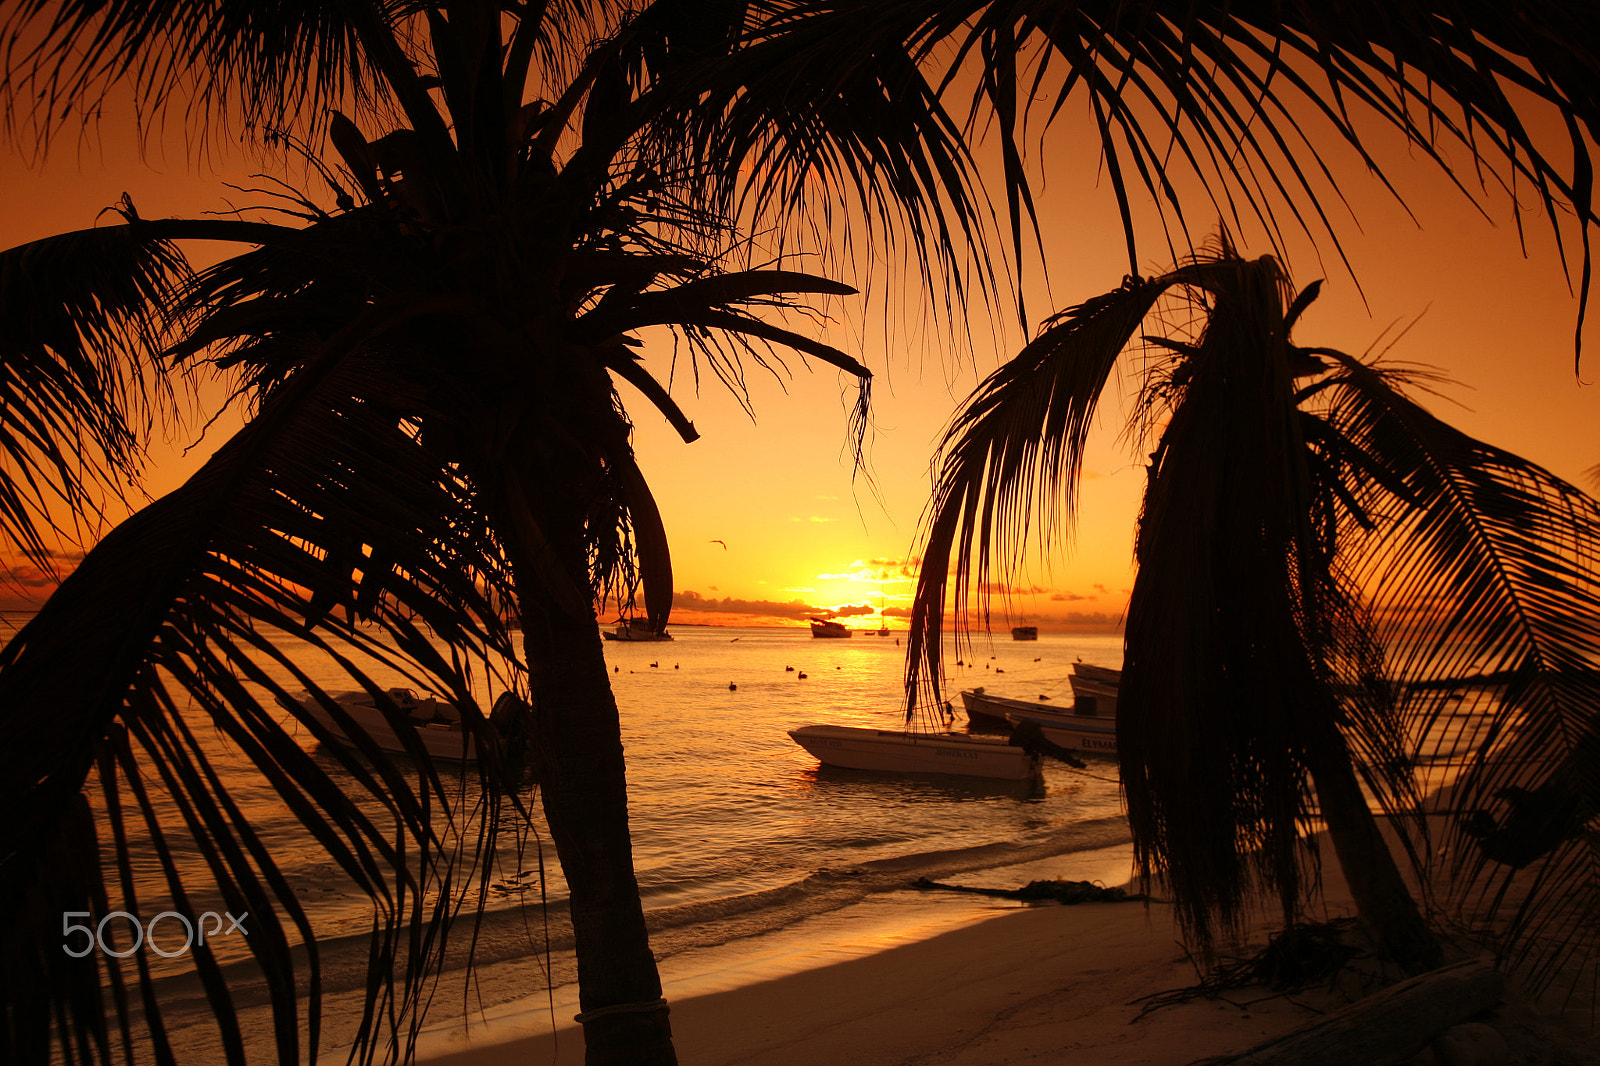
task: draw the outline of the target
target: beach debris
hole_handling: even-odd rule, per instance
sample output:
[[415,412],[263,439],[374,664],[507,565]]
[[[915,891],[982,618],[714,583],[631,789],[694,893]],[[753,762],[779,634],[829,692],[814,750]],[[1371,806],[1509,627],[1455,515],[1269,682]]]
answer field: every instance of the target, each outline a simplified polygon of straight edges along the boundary
[[[1241,1066],[1291,1066],[1314,1062],[1328,1066],[1401,1066],[1433,1044],[1435,1061],[1456,1066],[1485,1066],[1495,1060],[1480,1058],[1475,1046],[1472,1057],[1459,1060],[1439,1057],[1440,1038],[1474,1017],[1498,1006],[1504,993],[1507,979],[1486,961],[1470,960],[1433,970],[1381,990],[1335,1012],[1320,1016],[1285,1034],[1267,1040],[1240,1054],[1203,1061]],[[1491,1055],[1500,1048],[1478,1033]],[[1453,1041],[1446,1041],[1446,1050],[1458,1050]]]
[[1298,923],[1270,935],[1265,948],[1252,957],[1218,964],[1196,986],[1152,994],[1135,1001],[1145,1004],[1137,1017],[1141,1018],[1156,1010],[1202,998],[1218,998],[1223,992],[1253,986],[1263,986],[1281,995],[1335,979],[1348,962],[1367,953],[1346,943],[1345,936],[1354,925],[1354,919],[1341,918],[1321,923]]
[[1109,887],[1089,881],[1051,880],[1035,880],[1019,889],[1007,889],[957,885],[939,882],[923,877],[913,883],[913,887],[923,891],[936,889],[1024,901],[1037,901],[1054,900],[1066,906],[1089,902],[1113,902],[1142,901],[1148,897],[1131,894],[1118,887]]

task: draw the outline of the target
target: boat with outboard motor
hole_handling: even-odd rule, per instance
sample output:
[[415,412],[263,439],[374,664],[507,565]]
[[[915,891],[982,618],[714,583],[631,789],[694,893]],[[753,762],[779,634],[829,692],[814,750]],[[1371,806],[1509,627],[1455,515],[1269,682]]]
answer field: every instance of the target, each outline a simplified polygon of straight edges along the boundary
[[903,773],[951,774],[1010,780],[1024,780],[1039,772],[1039,759],[1001,737],[951,733],[923,733],[834,725],[809,725],[787,731],[794,741],[824,764],[860,770]]

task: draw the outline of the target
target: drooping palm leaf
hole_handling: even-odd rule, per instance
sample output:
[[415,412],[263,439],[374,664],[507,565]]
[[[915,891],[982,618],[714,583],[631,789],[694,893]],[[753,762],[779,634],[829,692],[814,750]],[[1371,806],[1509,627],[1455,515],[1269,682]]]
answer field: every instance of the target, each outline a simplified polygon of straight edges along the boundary
[[943,658],[941,631],[947,612],[947,582],[954,582],[954,616],[960,634],[972,618],[970,592],[976,587],[985,611],[991,563],[1016,564],[1032,527],[1047,539],[1059,513],[1074,519],[1076,491],[1085,443],[1099,400],[1119,357],[1172,280],[1164,278],[1146,282],[1131,281],[1122,288],[1050,318],[1032,343],[987,378],[957,416],[940,444],[944,457],[935,494],[925,518],[926,533],[908,640],[906,685],[909,711],[924,697],[937,706]]
[[330,106],[348,95],[370,97],[383,62],[370,54],[361,37],[374,38],[389,5],[354,0],[335,4],[309,2],[269,7],[230,0],[86,3],[26,1],[12,6],[2,29],[8,48],[4,86],[9,116],[32,116],[44,138],[71,115],[94,112],[116,85],[132,85],[140,105],[160,109],[173,99],[187,99],[201,128],[238,120],[262,130],[279,129],[296,120],[320,121]]
[[[944,269],[969,252],[977,258],[976,281],[988,277],[982,200],[968,194],[962,153],[944,150],[939,102],[956,90],[971,91],[966,127],[998,141],[1014,257],[1038,197],[1026,171],[1024,141],[1073,107],[1094,119],[1101,158],[1122,217],[1132,274],[1141,272],[1135,201],[1147,195],[1166,221],[1168,251],[1185,252],[1195,211],[1237,229],[1259,223],[1276,247],[1297,230],[1339,249],[1345,173],[1330,160],[1332,144],[1343,143],[1388,185],[1367,147],[1371,123],[1393,127],[1472,196],[1482,198],[1483,186],[1531,189],[1565,251],[1564,211],[1578,216],[1580,326],[1589,288],[1588,224],[1593,223],[1591,142],[1600,123],[1593,84],[1600,69],[1600,31],[1587,4],[1565,0],[1512,14],[1485,0],[1448,0],[1400,6],[1368,0],[1319,5],[1028,0],[772,0],[755,8],[750,46],[734,54],[700,121],[716,132],[692,142],[725,189],[751,190],[753,209],[768,208],[779,222],[807,224],[802,205],[824,209],[817,192],[847,196],[873,218],[903,222],[913,244]],[[1547,142],[1534,118],[1547,104],[1568,120],[1568,130]],[[761,128],[739,120],[717,125],[724,114],[759,111],[778,117]],[[907,136],[907,115],[927,111],[938,121]]]
[[[1208,951],[1217,933],[1236,931],[1257,891],[1275,895],[1286,922],[1297,917],[1306,888],[1299,842],[1307,837],[1314,790],[1339,847],[1352,826],[1334,821],[1336,797],[1353,788],[1352,748],[1387,794],[1411,796],[1392,708],[1368,699],[1359,714],[1346,714],[1339,694],[1360,692],[1381,666],[1356,595],[1335,567],[1336,529],[1320,519],[1331,511],[1334,488],[1308,456],[1307,421],[1296,408],[1295,376],[1308,370],[1288,340],[1296,306],[1286,275],[1271,257],[1247,262],[1224,247],[1219,258],[1192,267],[1205,312],[1203,331],[1193,341],[1174,343],[1175,359],[1156,403],[1164,428],[1153,452],[1135,550],[1138,573],[1128,610],[1117,744],[1138,866],[1147,881],[1159,875],[1171,887],[1181,922],[1199,947]],[[1379,929],[1386,950],[1405,933]],[[1372,918],[1360,884],[1354,885],[1364,918]]]
[[774,224],[783,236],[868,269],[900,265],[954,317],[996,295],[1004,267],[989,250],[994,220],[959,123],[947,110],[908,45],[917,25],[892,6],[779,3],[751,4],[744,46],[714,64],[702,63],[657,88],[666,120],[655,136],[668,139],[664,149],[700,178],[705,201],[723,217]]
[[[396,733],[411,738],[422,774],[414,778],[367,740],[358,755],[334,748],[344,779],[336,780],[293,741],[281,725],[287,711],[319,740],[328,734],[298,703],[298,686],[321,691],[272,634],[296,635],[368,690],[379,691],[356,663],[370,656],[457,703],[477,740],[491,797],[501,772],[471,676],[515,657],[498,619],[505,578],[495,545],[466,511],[471,500],[388,411],[352,399],[376,368],[353,356],[284,392],[185,486],[114,530],[0,655],[0,703],[12,741],[4,749],[6,825],[0,844],[4,898],[28,903],[38,920],[8,924],[3,955],[8,989],[4,1035],[15,1054],[45,1046],[52,1028],[64,1046],[103,1027],[108,987],[125,1041],[166,1045],[147,974],[110,960],[61,961],[59,926],[44,919],[61,908],[46,857],[53,848],[72,860],[71,899],[119,899],[139,914],[127,835],[141,822],[151,837],[173,908],[193,914],[192,892],[211,886],[234,912],[252,914],[249,942],[271,996],[277,1057],[285,1063],[318,1046],[320,999],[314,933],[301,905],[213,769],[211,745],[186,716],[183,696],[256,767],[332,861],[374,900],[377,940],[358,1051],[363,1059],[398,1038],[444,945],[423,932],[455,903],[457,862],[486,875],[479,849],[493,846],[493,831],[474,840],[455,789],[432,768],[404,715],[390,708]],[[230,1061],[244,1057],[225,979],[208,949],[196,948],[195,961]],[[95,832],[71,817],[85,784],[101,796],[96,824],[115,839],[116,867],[97,869]],[[132,1011],[120,991],[130,979],[141,992],[143,1011]],[[296,968],[294,942],[306,943],[310,972]],[[191,847],[204,873],[174,858]],[[47,981],[26,977],[45,960]],[[303,1014],[295,998],[311,995]]]
[[1454,780],[1432,804],[1445,818],[1431,857],[1445,876],[1445,898],[1472,927],[1495,932],[1538,984],[1592,977],[1600,958],[1600,851],[1594,825],[1600,814],[1600,609],[1600,503],[1541,467],[1447,426],[1399,390],[1411,376],[1330,352],[1338,367],[1327,384],[1330,419],[1345,437],[1382,463],[1383,478],[1366,481],[1356,500],[1376,521],[1369,530],[1350,520],[1343,531],[1358,582],[1369,591],[1380,635],[1397,679],[1406,685],[1403,707],[1422,761],[1461,763]]
[[[1241,261],[1225,245],[1214,255],[1073,309],[981,387],[948,434],[914,613],[908,681],[936,685],[946,581],[957,580],[956,625],[971,625],[970,585],[986,610],[991,562],[1014,568],[1033,520],[1048,529],[1058,509],[1073,513],[1076,468],[1095,399],[1161,288],[1180,284],[1201,314],[1199,332],[1151,340],[1171,354],[1148,365],[1139,418],[1162,426],[1140,523],[1119,708],[1119,754],[1141,868],[1170,884],[1185,925],[1202,948],[1237,921],[1259,888],[1276,893],[1287,917],[1297,914],[1306,884],[1299,849],[1317,800],[1349,879],[1390,878],[1359,855],[1383,852],[1356,779],[1394,816],[1425,885],[1434,871],[1447,878],[1440,898],[1541,981],[1585,975],[1597,957],[1592,932],[1600,875],[1593,846],[1600,761],[1600,679],[1592,655],[1600,634],[1600,505],[1534,465],[1450,429],[1400,393],[1383,373],[1337,352],[1293,347],[1288,330],[1316,288],[1291,301],[1286,279],[1273,260]],[[1413,764],[1455,749],[1471,756],[1447,796],[1455,821],[1438,862],[1422,821]],[[1416,930],[1415,911],[1382,909],[1373,927],[1390,948],[1424,966],[1434,951]],[[1446,697],[1480,675],[1503,689],[1487,713],[1464,715]],[[1533,883],[1511,882],[1514,869],[1538,863]]]
[[173,326],[167,312],[189,269],[172,243],[134,226],[110,226],[48,238],[0,253],[0,494],[0,535],[43,569],[50,567],[43,529],[76,537],[66,526],[101,514],[108,497],[119,498],[141,467],[146,432],[163,399],[160,369],[149,357]]

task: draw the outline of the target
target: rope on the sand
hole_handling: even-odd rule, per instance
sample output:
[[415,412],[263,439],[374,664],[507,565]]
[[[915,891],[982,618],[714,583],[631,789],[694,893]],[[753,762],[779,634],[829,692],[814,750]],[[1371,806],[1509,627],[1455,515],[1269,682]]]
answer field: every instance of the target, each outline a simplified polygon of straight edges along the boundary
[[582,1012],[574,1016],[574,1021],[583,1024],[607,1016],[636,1013],[640,1014],[651,1013],[658,1011],[669,1012],[670,1008],[664,997],[651,1001],[643,1001],[609,1005]]

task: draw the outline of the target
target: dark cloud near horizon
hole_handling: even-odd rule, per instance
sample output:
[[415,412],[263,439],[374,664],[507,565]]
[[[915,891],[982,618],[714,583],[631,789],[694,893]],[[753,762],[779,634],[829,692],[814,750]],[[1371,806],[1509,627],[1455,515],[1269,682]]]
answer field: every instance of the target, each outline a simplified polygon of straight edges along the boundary
[[[16,567],[10,567],[0,570],[0,586],[7,585],[29,589],[44,588],[52,588],[58,584],[58,576],[45,573],[32,566],[25,565]],[[76,553],[80,560],[82,553]]]
[[727,597],[719,599],[705,596],[697,592],[686,590],[674,592],[674,609],[694,610],[719,613],[755,615],[799,619],[828,613],[821,609],[797,599],[785,602],[762,600],[749,600]]
[[[879,614],[878,607],[869,603],[847,605],[837,608],[823,608],[797,599],[788,601],[751,600],[728,597],[719,599],[705,596],[695,591],[683,590],[674,593],[674,610],[685,610],[803,620],[811,617],[846,618],[869,616]],[[886,612],[889,616],[904,617],[910,615],[907,609],[891,608]]]

